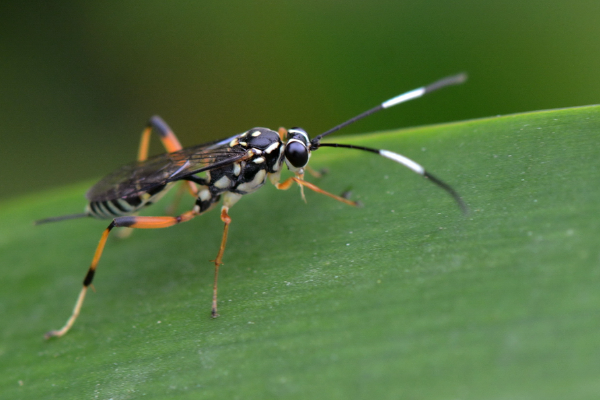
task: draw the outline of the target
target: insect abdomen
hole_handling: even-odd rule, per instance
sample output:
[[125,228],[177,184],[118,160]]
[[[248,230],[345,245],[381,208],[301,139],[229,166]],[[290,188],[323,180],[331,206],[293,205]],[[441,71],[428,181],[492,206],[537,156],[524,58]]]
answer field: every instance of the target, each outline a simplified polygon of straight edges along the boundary
[[138,203],[136,206],[134,201],[131,203],[124,199],[113,199],[115,200],[98,201],[90,202],[87,207],[87,213],[96,218],[105,219],[128,215],[133,213],[143,206],[141,201],[138,198]]
[[139,196],[137,194],[127,197],[112,199],[93,201],[87,204],[86,213],[89,215],[101,219],[108,219],[123,216],[131,215],[139,210],[156,202],[171,188],[172,184],[167,184],[150,192],[146,192]]

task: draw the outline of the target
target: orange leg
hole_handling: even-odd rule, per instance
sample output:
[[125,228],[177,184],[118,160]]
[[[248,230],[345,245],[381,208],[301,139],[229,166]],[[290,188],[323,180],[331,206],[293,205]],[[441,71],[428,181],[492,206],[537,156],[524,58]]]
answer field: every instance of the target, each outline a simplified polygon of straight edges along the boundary
[[[182,146],[174,133],[164,120],[158,116],[154,116],[149,119],[147,126],[142,133],[142,135],[138,152],[138,161],[140,162],[145,161],[148,157],[149,146],[151,133],[154,127],[162,143],[168,153],[174,152],[182,149]],[[195,197],[198,195],[198,190],[195,184],[189,180],[185,184],[186,184],[190,193]]]
[[147,159],[148,155],[150,136],[153,128],[156,129],[157,133],[167,152],[171,153],[183,149],[179,141],[171,129],[161,117],[157,116],[152,116],[143,132],[138,153],[138,161],[144,161]]
[[297,177],[290,177],[283,182],[276,185],[276,189],[285,190],[289,189],[294,182],[301,186],[306,187],[318,193],[320,193],[330,197],[336,200],[352,206],[360,206],[361,203],[353,201],[347,199],[333,194],[323,190],[313,184],[303,180]]
[[102,255],[109,234],[114,227],[125,227],[143,229],[154,229],[170,227],[176,224],[190,220],[199,214],[194,211],[189,211],[175,217],[160,216],[154,217],[128,216],[115,218],[102,234],[100,241],[96,249],[92,262],[84,279],[83,283],[83,287],[79,295],[72,313],[66,324],[61,329],[52,331],[45,333],[45,338],[58,337],[62,336],[69,331],[79,314],[88,288],[92,283],[97,265]]
[[222,265],[222,259],[225,249],[227,240],[229,224],[231,223],[231,219],[228,213],[228,207],[223,205],[221,212],[221,219],[224,223],[224,229],[221,243],[219,251],[217,256],[215,260],[213,260],[215,264],[215,270],[213,292],[213,296],[211,316],[215,318],[219,316],[217,312],[217,291],[218,273],[220,265]]

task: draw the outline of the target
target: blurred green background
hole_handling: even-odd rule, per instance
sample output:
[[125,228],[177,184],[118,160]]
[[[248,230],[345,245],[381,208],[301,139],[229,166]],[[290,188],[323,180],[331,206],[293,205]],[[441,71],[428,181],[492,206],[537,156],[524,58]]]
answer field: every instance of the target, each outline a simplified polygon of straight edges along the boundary
[[[425,1],[300,1],[155,2],[27,2],[3,1],[0,7],[0,117],[3,141],[0,150],[0,199],[76,181],[100,177],[116,166],[134,159],[142,128],[150,115],[159,114],[171,125],[185,146],[238,133],[254,126],[300,126],[316,134],[390,97],[455,72],[468,71],[471,80],[464,87],[452,88],[370,118],[345,129],[346,133],[371,131],[532,110],[599,103],[600,97],[600,1]],[[152,151],[161,151],[156,142]]]

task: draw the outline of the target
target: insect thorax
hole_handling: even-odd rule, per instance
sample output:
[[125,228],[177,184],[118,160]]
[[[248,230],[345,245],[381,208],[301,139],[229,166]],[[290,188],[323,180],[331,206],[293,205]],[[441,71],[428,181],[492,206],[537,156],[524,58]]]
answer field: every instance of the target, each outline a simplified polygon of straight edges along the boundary
[[283,160],[283,145],[278,133],[266,128],[254,128],[233,138],[229,144],[231,148],[244,151],[248,154],[248,158],[237,161],[222,167],[206,171],[205,184],[201,185],[196,203],[196,211],[205,212],[215,203],[219,201],[223,193],[228,192],[239,196],[251,193],[263,186],[269,173],[275,173],[280,170]]

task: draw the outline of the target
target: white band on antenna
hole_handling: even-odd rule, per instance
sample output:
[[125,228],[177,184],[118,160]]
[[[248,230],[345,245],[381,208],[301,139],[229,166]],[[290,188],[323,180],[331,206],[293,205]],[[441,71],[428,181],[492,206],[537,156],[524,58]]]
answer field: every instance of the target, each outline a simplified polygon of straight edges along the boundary
[[409,168],[420,175],[424,175],[425,170],[422,166],[415,162],[399,154],[390,151],[384,150],[380,150],[379,153],[380,155],[397,162]]
[[425,93],[425,89],[426,88],[422,87],[405,93],[386,101],[380,105],[384,108],[388,108],[407,101],[420,97]]

